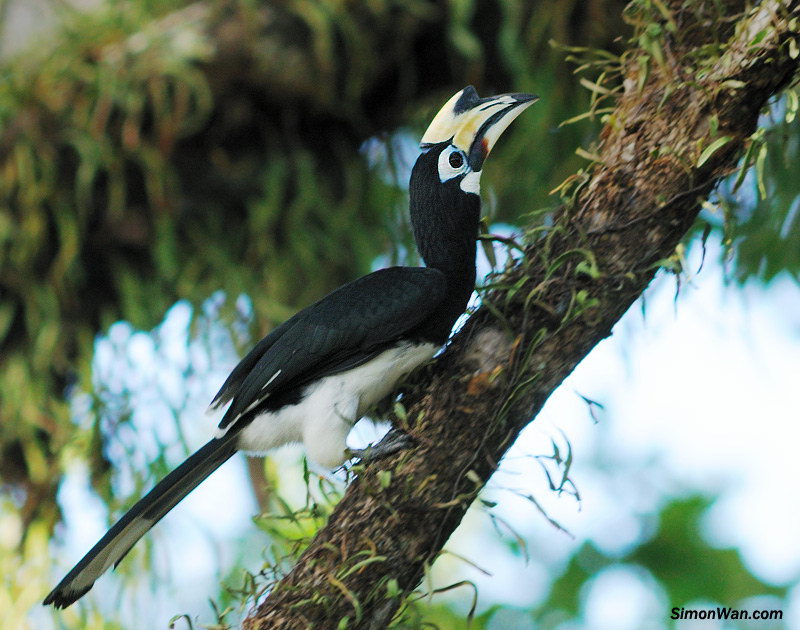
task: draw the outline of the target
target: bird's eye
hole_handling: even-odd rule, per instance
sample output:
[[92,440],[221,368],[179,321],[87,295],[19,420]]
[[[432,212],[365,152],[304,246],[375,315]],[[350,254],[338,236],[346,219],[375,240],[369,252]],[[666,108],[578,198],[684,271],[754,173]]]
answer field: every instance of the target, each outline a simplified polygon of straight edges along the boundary
[[440,181],[445,182],[456,177],[463,175],[470,169],[464,152],[451,145],[445,148],[439,155],[438,172]]

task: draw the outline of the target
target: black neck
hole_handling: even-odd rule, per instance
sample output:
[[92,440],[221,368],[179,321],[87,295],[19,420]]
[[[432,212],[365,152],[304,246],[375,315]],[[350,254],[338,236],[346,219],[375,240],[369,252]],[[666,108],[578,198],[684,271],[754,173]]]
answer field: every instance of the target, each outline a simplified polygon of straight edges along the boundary
[[427,266],[441,271],[446,276],[447,292],[445,298],[434,313],[424,323],[420,331],[423,336],[438,343],[446,341],[456,319],[464,312],[475,285],[476,273],[475,265],[476,247],[480,215],[480,200],[478,195],[466,193],[459,188],[459,180],[453,180],[443,183],[439,182],[435,160],[439,152],[431,151],[433,160],[421,156],[413,170],[410,185],[410,213],[415,240],[419,251]]

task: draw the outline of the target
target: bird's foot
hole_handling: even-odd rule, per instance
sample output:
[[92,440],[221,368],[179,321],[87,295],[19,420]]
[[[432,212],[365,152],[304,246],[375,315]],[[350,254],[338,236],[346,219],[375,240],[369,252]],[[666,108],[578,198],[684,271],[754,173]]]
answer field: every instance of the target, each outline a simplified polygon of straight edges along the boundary
[[363,449],[348,449],[349,454],[355,458],[359,458],[362,463],[366,463],[381,459],[412,447],[416,444],[415,440],[408,434],[398,429],[392,428],[384,437],[381,441],[376,444],[371,444]]

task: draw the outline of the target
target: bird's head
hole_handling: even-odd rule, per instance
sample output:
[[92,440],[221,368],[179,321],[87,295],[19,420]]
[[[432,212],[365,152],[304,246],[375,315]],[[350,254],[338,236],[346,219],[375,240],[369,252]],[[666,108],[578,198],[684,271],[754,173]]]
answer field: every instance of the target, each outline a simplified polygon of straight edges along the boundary
[[[416,240],[421,253],[427,264],[440,267],[457,262],[474,266],[474,247],[480,215],[479,186],[483,166],[486,158],[503,132],[518,115],[538,99],[535,95],[516,93],[480,98],[474,87],[468,86],[451,97],[433,119],[421,140],[422,152],[413,168],[409,187],[412,223]],[[453,247],[464,251],[452,252]]]
[[439,184],[447,186],[456,184],[463,193],[478,195],[481,172],[486,158],[503,132],[518,115],[537,100],[537,96],[519,93],[480,98],[474,87],[468,86],[451,97],[433,119],[420,142],[423,154],[418,161],[424,163],[430,172],[435,158],[435,171]]

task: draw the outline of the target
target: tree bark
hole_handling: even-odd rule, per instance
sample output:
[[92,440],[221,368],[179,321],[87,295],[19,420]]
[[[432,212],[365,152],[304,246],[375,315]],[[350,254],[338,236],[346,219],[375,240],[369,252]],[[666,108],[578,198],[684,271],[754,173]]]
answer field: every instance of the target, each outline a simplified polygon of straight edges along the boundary
[[[490,0],[456,6],[443,0],[348,2],[201,0],[156,20],[134,24],[138,11],[122,10],[106,21],[101,17],[18,58],[5,60],[0,115],[0,391],[17,392],[0,398],[0,483],[26,495],[26,523],[41,517],[51,524],[58,518],[55,496],[62,465],[58,456],[76,434],[63,393],[76,383],[89,389],[92,339],[118,318],[144,330],[154,327],[174,301],[186,299],[197,305],[218,289],[250,295],[261,321],[279,319],[274,307],[295,311],[366,270],[386,248],[387,197],[359,150],[365,139],[408,123],[409,110],[422,114],[434,93],[470,82],[501,91],[529,74],[533,58],[541,69],[552,55],[546,41],[608,43],[619,31],[615,10],[624,0],[517,2],[512,14]],[[111,432],[98,425],[89,459],[100,488],[111,466],[101,445]],[[524,55],[506,55],[509,41],[525,41]]]
[[493,282],[496,288],[483,296],[485,302],[426,374],[424,383],[405,395],[407,429],[419,444],[413,449],[367,467],[351,485],[330,518],[291,571],[251,613],[244,625],[247,630],[317,628],[379,629],[386,626],[408,592],[414,589],[523,427],[534,418],[550,394],[598,342],[610,335],[614,325],[641,293],[695,221],[702,201],[722,178],[732,172],[768,98],[792,81],[798,66],[795,43],[800,0],[766,0],[748,12],[745,2],[686,3],[675,0],[664,3],[670,14],[628,14],[650,38],[622,57],[622,91],[600,137],[597,160],[572,190],[572,201],[560,208],[551,227],[530,238],[521,261]]

